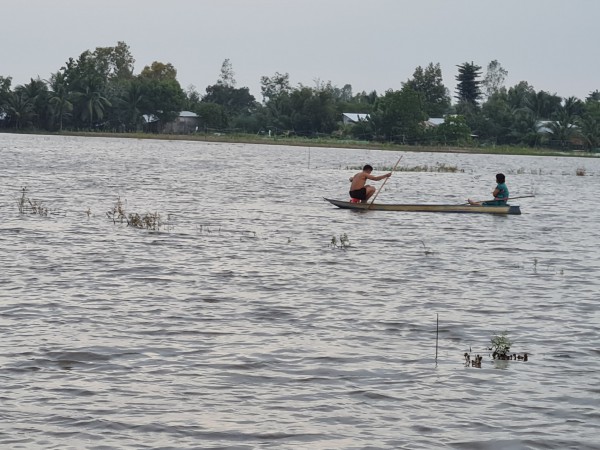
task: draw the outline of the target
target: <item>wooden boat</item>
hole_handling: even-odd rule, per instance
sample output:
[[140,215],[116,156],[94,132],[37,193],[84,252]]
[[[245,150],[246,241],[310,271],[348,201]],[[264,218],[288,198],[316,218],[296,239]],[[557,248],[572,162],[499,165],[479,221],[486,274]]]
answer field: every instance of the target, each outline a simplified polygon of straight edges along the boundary
[[515,205],[495,206],[478,206],[466,204],[460,205],[436,204],[403,204],[357,203],[332,199],[323,198],[332,204],[342,209],[363,210],[392,211],[421,212],[467,213],[481,213],[507,215],[521,215],[520,207]]

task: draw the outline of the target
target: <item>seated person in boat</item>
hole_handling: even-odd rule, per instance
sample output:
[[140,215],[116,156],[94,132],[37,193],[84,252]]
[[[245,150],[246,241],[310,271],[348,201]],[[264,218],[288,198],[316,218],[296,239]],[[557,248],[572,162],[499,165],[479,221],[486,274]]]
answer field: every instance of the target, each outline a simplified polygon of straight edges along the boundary
[[507,187],[505,183],[505,175],[499,172],[496,176],[497,185],[492,194],[494,196],[494,200],[479,202],[468,199],[468,203],[471,205],[486,206],[505,206],[509,197],[509,192]]
[[362,202],[366,202],[376,191],[375,187],[370,185],[366,185],[367,180],[379,181],[392,175],[391,172],[380,176],[376,176],[370,175],[374,168],[368,164],[363,167],[363,171],[356,174],[350,178],[351,185],[349,193],[351,198],[359,200]]

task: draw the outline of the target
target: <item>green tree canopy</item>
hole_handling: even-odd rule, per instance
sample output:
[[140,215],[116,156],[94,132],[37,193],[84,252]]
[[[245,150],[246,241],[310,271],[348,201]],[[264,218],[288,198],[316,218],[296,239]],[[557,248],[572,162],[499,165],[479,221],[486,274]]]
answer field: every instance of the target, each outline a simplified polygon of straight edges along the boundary
[[164,63],[155,61],[149,66],[145,66],[141,72],[139,77],[143,79],[162,80],[176,80],[177,76],[177,71],[174,66],[170,63]]
[[110,81],[114,79],[123,80],[132,79],[135,60],[132,55],[129,48],[125,42],[119,41],[115,47],[97,47],[91,55],[95,62],[98,72],[102,74],[104,78]]
[[480,88],[482,81],[478,79],[481,75],[481,67],[476,65],[472,62],[470,63],[466,62],[458,66],[458,74],[456,77],[457,84],[455,97],[459,103],[466,103],[476,107],[481,96],[481,92]]
[[419,65],[413,74],[413,78],[404,83],[422,96],[424,110],[428,117],[443,117],[449,110],[451,103],[451,98],[448,90],[443,83],[441,67],[439,63],[435,64],[431,63],[424,69]]
[[387,141],[391,141],[405,143],[413,143],[419,139],[423,131],[423,121],[426,120],[427,116],[424,110],[421,96],[408,85],[406,83],[400,91],[388,90],[383,97],[380,97],[376,103],[373,111],[370,115],[369,120],[375,133],[376,139]]
[[261,88],[261,93],[263,97],[263,103],[267,103],[272,100],[282,95],[288,95],[291,91],[288,72],[283,74],[276,72],[272,77],[262,76],[260,80]]
[[504,85],[504,82],[508,74],[508,71],[502,67],[500,63],[496,60],[492,60],[488,65],[486,74],[484,80],[482,81],[482,85],[484,89],[486,97],[488,98],[499,91]]
[[[159,118],[162,124],[173,121],[179,115],[186,100],[185,94],[177,80],[171,76],[173,71],[168,69],[167,73],[160,71],[163,75],[161,78],[153,75],[138,77],[141,83],[140,92],[139,108],[144,114],[153,115]],[[161,66],[166,68],[166,65]]]
[[297,134],[306,135],[310,135],[324,133],[331,133],[336,127],[337,119],[336,114],[336,110],[330,90],[326,89],[315,89],[305,86],[301,86],[290,93],[291,125]]

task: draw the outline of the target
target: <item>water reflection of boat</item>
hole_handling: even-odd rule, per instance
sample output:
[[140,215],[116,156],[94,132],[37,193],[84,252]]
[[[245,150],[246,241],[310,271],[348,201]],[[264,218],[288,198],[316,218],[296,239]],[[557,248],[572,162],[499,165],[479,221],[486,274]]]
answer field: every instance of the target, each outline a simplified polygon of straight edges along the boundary
[[517,215],[521,214],[520,207],[515,205],[495,206],[478,206],[465,204],[461,205],[437,204],[401,204],[357,203],[325,198],[330,203],[342,209],[365,210],[394,211],[417,212],[433,212],[456,213],[480,213],[508,215]]

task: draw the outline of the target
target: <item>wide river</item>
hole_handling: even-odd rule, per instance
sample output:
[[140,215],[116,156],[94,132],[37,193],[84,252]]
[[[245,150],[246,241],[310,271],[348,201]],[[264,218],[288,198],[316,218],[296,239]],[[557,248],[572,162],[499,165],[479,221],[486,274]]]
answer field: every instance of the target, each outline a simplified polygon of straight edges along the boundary
[[[153,140],[86,138],[0,134],[0,384],[0,449],[28,449],[599,449],[600,441],[600,208],[595,207],[600,187],[600,159],[422,153]],[[400,166],[381,191],[376,202],[462,204],[467,198],[488,199],[495,185],[495,173],[504,172],[512,196],[536,195],[515,201],[524,214],[515,216],[340,210],[322,198],[348,199],[348,177],[369,162],[379,175],[403,154]],[[528,354],[528,360],[494,361],[489,354],[490,339],[505,331],[512,343],[511,352]],[[120,203],[123,214],[159,219],[159,230],[140,229],[110,217]],[[480,368],[465,365],[464,352],[484,357]]]

